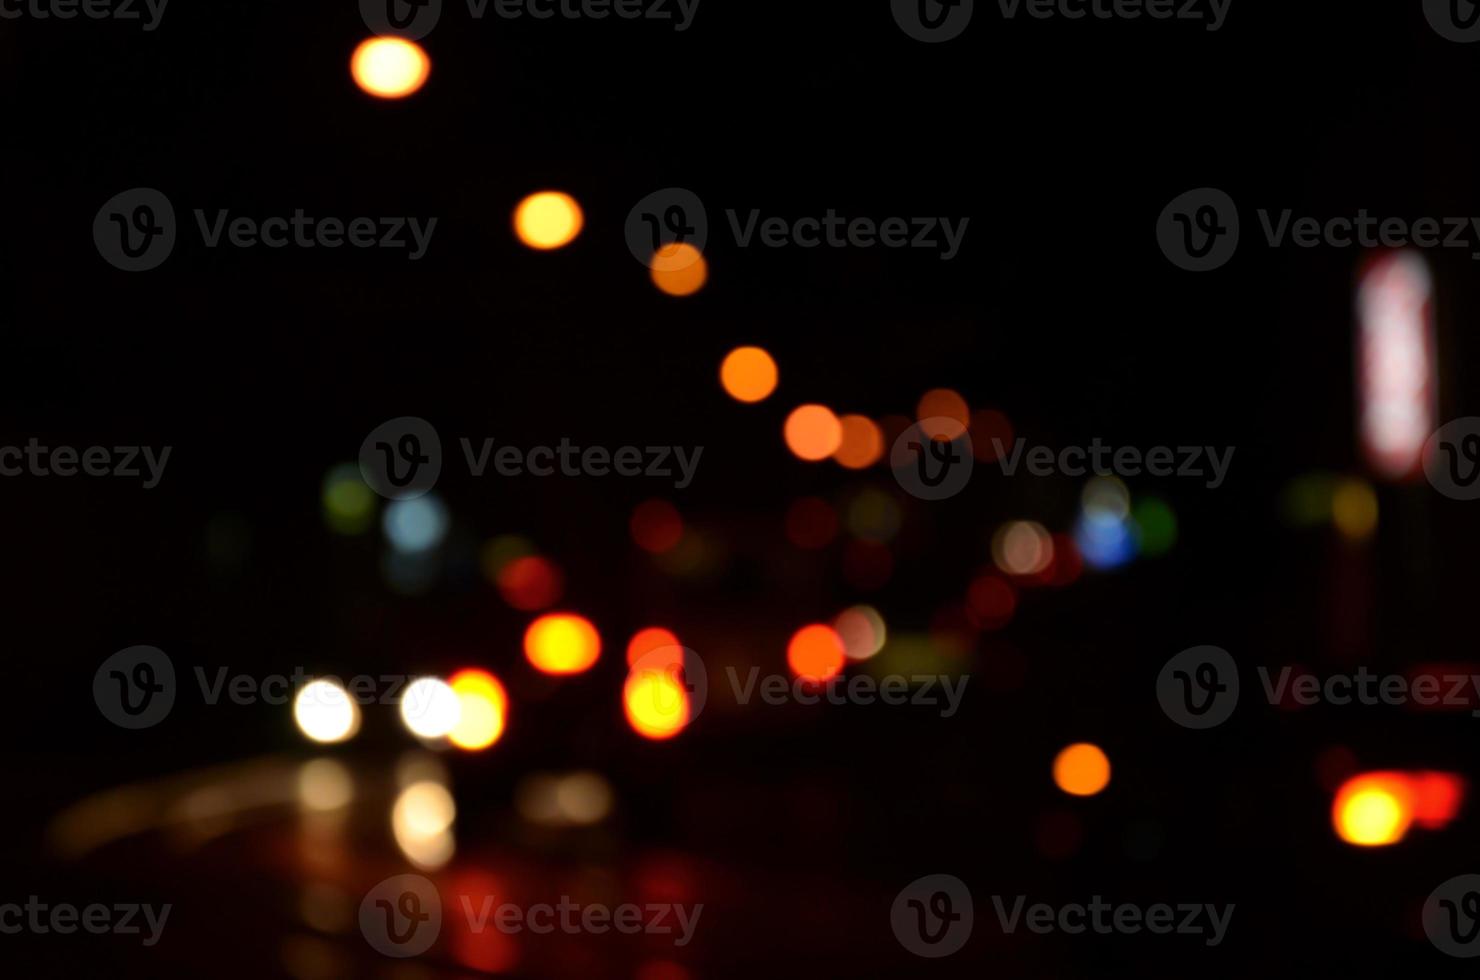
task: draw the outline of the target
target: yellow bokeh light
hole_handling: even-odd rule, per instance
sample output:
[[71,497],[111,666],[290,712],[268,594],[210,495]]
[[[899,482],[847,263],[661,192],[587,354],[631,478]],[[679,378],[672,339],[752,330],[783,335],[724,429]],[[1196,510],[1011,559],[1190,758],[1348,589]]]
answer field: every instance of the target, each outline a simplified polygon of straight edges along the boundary
[[772,356],[764,349],[752,346],[738,347],[729,353],[722,362],[720,373],[722,386],[729,395],[739,401],[747,403],[756,403],[770,396],[778,385],[778,368]]
[[430,60],[424,50],[414,42],[399,37],[375,37],[362,42],[355,50],[351,59],[351,74],[360,88],[372,96],[389,99],[403,98],[415,93],[425,84],[430,71]]
[[461,711],[457,722],[448,734],[448,739],[457,747],[472,751],[483,749],[492,745],[502,736],[506,723],[508,699],[504,688],[494,675],[482,670],[470,669],[458,672],[450,679],[449,685],[458,698]]
[[567,245],[581,233],[584,225],[584,214],[578,203],[571,195],[556,191],[544,191],[530,195],[522,200],[516,208],[513,219],[515,231],[521,242],[531,248],[539,250],[553,250]]
[[631,670],[624,688],[624,709],[629,723],[636,732],[646,738],[660,740],[675,737],[690,721],[690,704],[686,690],[680,678],[681,652],[678,664],[664,664],[661,657],[649,657]]
[[1092,743],[1077,743],[1067,747],[1058,754],[1053,765],[1053,777],[1056,784],[1063,792],[1077,796],[1090,796],[1098,794],[1108,786],[1111,776],[1110,762],[1104,751]]
[[1404,780],[1379,775],[1358,776],[1345,783],[1338,792],[1333,806],[1332,817],[1338,836],[1347,843],[1368,847],[1395,844],[1404,838],[1414,818],[1414,802],[1411,788]]
[[708,265],[700,250],[688,243],[675,243],[661,247],[655,254],[650,264],[651,279],[660,291],[672,296],[681,297],[692,295],[704,287],[708,278]]
[[601,647],[600,637],[593,625],[581,616],[565,613],[553,613],[538,618],[527,629],[524,639],[524,648],[527,660],[537,669],[547,674],[562,675],[580,673],[590,668],[598,659]]
[[294,702],[294,718],[301,732],[312,741],[323,743],[343,742],[357,733],[360,723],[359,708],[344,688],[336,682],[321,679],[310,682],[299,691]]
[[1379,517],[1379,508],[1377,496],[1371,485],[1361,479],[1348,479],[1340,482],[1334,491],[1331,502],[1332,519],[1339,532],[1348,540],[1360,541],[1370,537],[1376,528]]

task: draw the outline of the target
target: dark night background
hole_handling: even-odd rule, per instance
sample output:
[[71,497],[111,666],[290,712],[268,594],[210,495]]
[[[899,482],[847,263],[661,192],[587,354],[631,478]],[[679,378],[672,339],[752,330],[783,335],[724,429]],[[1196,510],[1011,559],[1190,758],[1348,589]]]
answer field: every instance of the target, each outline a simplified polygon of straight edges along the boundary
[[[277,975],[292,877],[255,856],[273,846],[270,825],[185,857],[148,841],[93,863],[61,864],[41,847],[43,826],[63,806],[103,788],[267,753],[310,754],[285,708],[206,706],[186,696],[163,726],[125,733],[100,718],[88,693],[97,663],[125,645],[155,644],[181,664],[254,672],[440,670],[478,662],[507,677],[514,697],[509,734],[488,753],[448,758],[459,803],[459,861],[489,849],[544,873],[589,845],[615,865],[653,851],[692,867],[706,916],[686,963],[694,976],[1337,976],[1366,968],[1435,977],[1462,969],[1425,942],[1416,911],[1438,881],[1480,868],[1471,808],[1448,828],[1367,852],[1336,839],[1315,759],[1342,744],[1367,768],[1441,769],[1478,777],[1474,718],[1391,708],[1253,709],[1211,733],[1177,729],[1156,708],[1153,678],[1170,655],[1200,643],[1224,646],[1243,663],[1391,669],[1471,659],[1476,510],[1419,486],[1381,489],[1382,526],[1366,546],[1280,520],[1281,488],[1307,470],[1359,473],[1351,344],[1358,249],[1265,247],[1255,208],[1323,217],[1480,215],[1473,103],[1480,50],[1439,39],[1416,4],[1234,3],[1221,32],[1180,22],[1004,19],[984,2],[963,38],[932,47],[899,32],[884,1],[758,5],[703,0],[687,33],[645,21],[474,21],[451,0],[426,46],[434,68],[424,91],[397,104],[366,98],[345,67],[366,30],[354,5],[174,1],[156,32],[107,21],[0,21],[4,220],[0,224],[0,445],[172,445],[164,481],[5,478],[0,556],[9,620],[0,900],[176,902],[159,948],[116,937],[0,936],[0,957],[25,975]],[[862,595],[840,577],[837,552],[795,553],[782,530],[788,502],[889,478],[793,460],[779,437],[786,411],[806,400],[875,416],[910,412],[921,392],[944,385],[1005,413],[1032,443],[1237,446],[1229,482],[1130,480],[1176,507],[1181,537],[1172,554],[1028,597],[1011,627],[981,640],[959,715],[887,706],[711,712],[671,744],[632,738],[617,703],[624,638],[651,621],[669,623],[708,660],[751,655],[779,670],[791,630],[869,600],[899,629],[922,630],[988,561],[991,530],[1019,516],[1066,528],[1079,482],[1004,478],[986,465],[957,499],[908,509],[892,582]],[[320,516],[320,482],[380,422],[405,414],[436,424],[449,457],[439,489],[454,516],[454,544],[521,532],[566,568],[566,600],[600,626],[608,648],[593,674],[556,690],[533,679],[518,650],[526,621],[453,555],[445,582],[411,599],[382,585],[379,535],[335,537]],[[1047,901],[1235,902],[1230,938],[1210,951],[1195,937],[1002,936],[988,896],[1022,893]],[[430,253],[202,248],[188,212],[197,207],[250,215],[437,215]],[[471,479],[455,449],[458,436],[517,444],[705,446],[692,487],[613,478]],[[773,215],[970,216],[957,259],[908,250],[736,248],[723,219],[727,208]],[[526,849],[501,831],[514,780],[529,769],[599,769],[617,789],[618,817],[599,842]],[[668,185],[693,189],[710,210],[709,287],[682,301],[656,292],[621,237],[632,204]],[[906,882],[937,871],[965,879],[977,901],[972,943],[950,960],[915,959],[888,932],[888,905]],[[135,185],[164,190],[181,218],[181,242],[160,270],[128,276],[99,259],[89,229],[104,200]],[[1244,244],[1224,270],[1192,276],[1165,261],[1153,225],[1171,197],[1202,185],[1226,189],[1241,206]],[[1435,250],[1442,421],[1476,412],[1476,267],[1467,250]],[[723,568],[697,581],[671,579],[629,540],[629,510],[661,495],[726,545]],[[508,230],[520,197],[550,186],[571,192],[586,210],[585,234],[554,254],[525,250]],[[781,389],[759,407],[728,400],[714,378],[725,351],[763,344],[781,364]],[[1054,752],[1079,739],[1104,745],[1116,769],[1106,794],[1073,800],[1048,778]],[[373,765],[410,745],[386,710],[340,755]],[[1034,840],[1067,810],[1084,830],[1076,853],[1051,859]],[[599,951],[578,975],[631,977],[637,959]],[[381,963],[350,935],[351,975],[383,975]],[[1026,663],[1020,684],[993,682],[1002,656]],[[212,559],[226,527],[236,559]]]

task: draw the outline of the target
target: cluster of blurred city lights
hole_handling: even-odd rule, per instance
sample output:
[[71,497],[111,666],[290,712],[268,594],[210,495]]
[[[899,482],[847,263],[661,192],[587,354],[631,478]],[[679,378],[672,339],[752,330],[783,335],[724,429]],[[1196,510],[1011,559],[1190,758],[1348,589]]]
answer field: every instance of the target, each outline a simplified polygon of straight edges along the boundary
[[[426,742],[439,744],[443,740],[459,748],[475,752],[493,745],[502,735],[507,721],[508,697],[503,685],[493,674],[475,667],[456,672],[449,682],[429,675],[409,682],[400,694],[399,713],[407,732]],[[321,678],[308,682],[296,695],[293,706],[294,720],[302,734],[311,741],[327,745],[346,741],[357,735],[362,721],[359,706],[344,686],[335,679]]]
[[563,774],[537,773],[523,778],[515,789],[515,808],[523,819],[531,824],[548,827],[583,827],[598,824],[609,816],[614,806],[615,794],[606,779],[596,772],[582,770]]
[[1357,544],[1370,539],[1376,531],[1380,516],[1378,496],[1372,484],[1363,478],[1312,471],[1295,478],[1283,489],[1283,515],[1290,525],[1303,528],[1329,524],[1346,540]]
[[1101,475],[1090,479],[1082,492],[1080,512],[1073,530],[1073,540],[1085,563],[1093,569],[1104,571],[1122,567],[1141,555],[1153,557],[1165,554],[1174,546],[1177,535],[1176,515],[1165,501],[1154,497],[1142,498],[1133,508],[1129,491],[1118,477]]
[[1332,807],[1332,821],[1338,837],[1345,842],[1360,847],[1388,846],[1401,842],[1414,824],[1431,831],[1442,828],[1456,817],[1466,793],[1466,784],[1461,777],[1449,773],[1384,771],[1355,775],[1343,782],[1336,792]]

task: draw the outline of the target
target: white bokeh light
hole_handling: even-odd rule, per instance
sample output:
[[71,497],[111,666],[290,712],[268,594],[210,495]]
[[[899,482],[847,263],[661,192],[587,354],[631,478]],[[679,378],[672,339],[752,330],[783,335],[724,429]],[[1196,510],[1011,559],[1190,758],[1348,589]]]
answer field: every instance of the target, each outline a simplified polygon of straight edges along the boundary
[[400,708],[401,716],[408,729],[415,735],[425,738],[440,738],[451,732],[457,724],[461,716],[461,703],[459,697],[445,681],[434,677],[424,677],[413,682],[405,689]]
[[299,691],[294,702],[294,719],[304,735],[315,742],[326,743],[340,742],[351,738],[358,730],[360,722],[360,711],[346,690],[336,682],[322,679],[310,682]]

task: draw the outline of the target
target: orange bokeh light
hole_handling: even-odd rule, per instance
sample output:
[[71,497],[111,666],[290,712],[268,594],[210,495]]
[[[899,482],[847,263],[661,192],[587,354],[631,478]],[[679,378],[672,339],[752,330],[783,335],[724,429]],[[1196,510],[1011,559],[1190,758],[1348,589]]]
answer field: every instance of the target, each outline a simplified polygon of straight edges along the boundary
[[[627,647],[626,657],[629,668],[635,666],[642,657],[659,649],[680,647],[679,639],[674,632],[662,627],[649,627],[638,631],[631,639]],[[677,655],[677,660],[682,662],[681,650]]]
[[1423,771],[1411,774],[1409,782],[1414,795],[1414,821],[1426,829],[1438,829],[1455,819],[1466,795],[1467,783],[1462,777],[1448,773]]
[[351,72],[355,81],[363,91],[378,98],[391,99],[403,98],[413,94],[425,84],[430,72],[430,59],[419,45],[407,39],[396,37],[374,37],[364,41],[356,47],[351,59]]
[[527,196],[516,207],[513,218],[515,233],[522,243],[533,249],[546,251],[561,248],[575,239],[584,227],[584,215],[579,203],[569,194],[557,191],[542,191]]
[[504,686],[493,674],[480,669],[468,668],[453,675],[447,682],[459,700],[460,713],[458,720],[447,736],[450,742],[460,748],[474,751],[489,747],[501,738],[507,721],[508,698]]
[[1064,748],[1055,759],[1053,766],[1053,777],[1056,784],[1063,792],[1077,796],[1090,796],[1098,794],[1108,786],[1111,778],[1111,766],[1108,758],[1102,749],[1092,743],[1077,743]]
[[834,460],[847,469],[864,469],[879,461],[884,454],[884,439],[882,430],[873,420],[863,415],[849,414],[838,419],[841,427],[841,442],[833,456]]
[[721,383],[725,391],[736,400],[746,403],[760,402],[770,396],[777,387],[779,374],[775,361],[767,351],[759,347],[747,346],[732,350],[722,362],[720,370]]
[[834,454],[842,443],[843,429],[838,417],[829,409],[822,405],[808,404],[797,407],[787,418],[784,427],[784,436],[788,448],[800,459],[814,462],[826,459]]
[[530,612],[547,608],[559,601],[564,589],[564,580],[560,569],[552,562],[542,557],[526,556],[508,562],[496,573],[496,584],[503,599],[515,609]]
[[672,504],[660,499],[653,499],[640,504],[634,509],[629,524],[633,540],[643,549],[654,554],[662,554],[675,548],[683,538],[684,526],[680,514]]
[[932,419],[948,420],[924,428],[925,433],[933,438],[948,441],[955,440],[965,433],[970,424],[971,416],[968,404],[958,392],[950,389],[935,389],[924,393],[917,406],[916,417],[921,422]]
[[601,648],[600,636],[592,623],[583,617],[569,613],[552,613],[537,618],[527,629],[524,638],[524,649],[526,657],[533,667],[547,674],[568,675],[586,671],[597,662]]
[[805,680],[817,682],[824,681],[836,675],[842,670],[845,659],[845,645],[837,631],[830,626],[819,624],[814,624],[802,628],[794,634],[788,646],[787,659],[789,667],[796,676]]
[[697,293],[706,284],[708,277],[708,263],[698,248],[688,243],[675,243],[661,247],[655,254],[650,264],[651,279],[658,289],[668,295],[682,297]]

